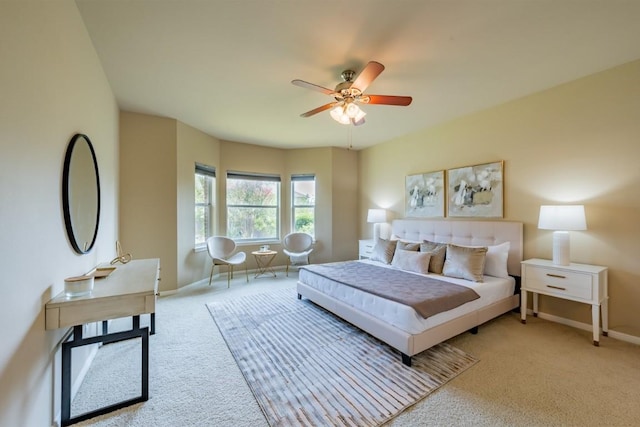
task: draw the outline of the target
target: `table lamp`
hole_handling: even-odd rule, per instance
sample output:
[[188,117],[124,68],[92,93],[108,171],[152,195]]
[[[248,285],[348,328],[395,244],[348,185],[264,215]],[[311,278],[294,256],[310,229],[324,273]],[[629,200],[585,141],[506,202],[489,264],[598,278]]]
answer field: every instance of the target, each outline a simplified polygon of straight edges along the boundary
[[374,224],[373,229],[373,238],[376,243],[380,236],[380,224],[388,222],[387,211],[384,209],[368,209],[367,222]]
[[550,230],[554,230],[553,237],[553,264],[566,266],[570,264],[570,240],[569,231],[587,230],[584,205],[542,205],[540,208],[538,229]]

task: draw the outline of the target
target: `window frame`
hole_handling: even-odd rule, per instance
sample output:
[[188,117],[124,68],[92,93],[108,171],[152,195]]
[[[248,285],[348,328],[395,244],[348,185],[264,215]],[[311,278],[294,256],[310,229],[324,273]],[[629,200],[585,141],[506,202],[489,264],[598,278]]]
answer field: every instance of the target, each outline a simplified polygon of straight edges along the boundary
[[[307,209],[312,208],[313,212],[313,231],[311,234],[315,241],[316,226],[315,228],[316,210],[316,200],[315,196],[316,184],[316,178],[315,174],[291,174],[291,217],[290,226],[291,232],[297,232],[296,227],[296,209]],[[302,181],[313,181],[314,185],[314,199],[313,204],[306,204],[304,205],[296,204],[295,189],[295,183]]]
[[[216,183],[216,176],[215,167],[208,166],[200,163],[195,163],[194,178],[194,245],[195,249],[201,249],[205,247],[207,239],[215,234],[215,219],[216,193],[215,189]],[[208,202],[202,203],[197,201],[195,191],[195,181],[198,177],[198,175],[206,177],[206,186],[205,191],[208,201]],[[205,214],[205,233],[204,240],[200,242],[196,240],[198,235],[196,232],[197,219],[196,218],[197,214],[199,208],[204,208],[206,213]]]
[[[281,222],[281,200],[282,196],[281,181],[280,175],[274,174],[266,174],[250,172],[227,171],[226,178],[226,198],[225,202],[226,206],[226,223],[227,235],[232,238],[240,245],[267,242],[271,243],[275,242],[279,242],[280,238]],[[275,209],[275,234],[271,236],[255,238],[244,238],[231,235],[230,218],[230,209],[234,208],[262,208]],[[273,182],[277,183],[276,188],[275,205],[237,204],[229,204],[229,180],[240,180],[269,182]]]

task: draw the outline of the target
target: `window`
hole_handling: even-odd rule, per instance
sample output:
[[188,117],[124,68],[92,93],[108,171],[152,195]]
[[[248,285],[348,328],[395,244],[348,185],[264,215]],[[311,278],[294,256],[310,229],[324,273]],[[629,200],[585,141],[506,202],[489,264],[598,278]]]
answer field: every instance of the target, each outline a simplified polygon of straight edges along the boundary
[[212,236],[214,231],[213,227],[214,221],[214,207],[215,201],[214,197],[215,181],[215,169],[211,167],[197,164],[195,166],[195,245],[200,246],[204,245],[208,237]]
[[292,230],[295,232],[305,232],[315,237],[315,175],[292,175],[291,179],[292,189]]
[[227,172],[227,235],[234,240],[243,241],[277,240],[279,235],[280,199],[280,177],[273,175],[265,175],[235,172]]

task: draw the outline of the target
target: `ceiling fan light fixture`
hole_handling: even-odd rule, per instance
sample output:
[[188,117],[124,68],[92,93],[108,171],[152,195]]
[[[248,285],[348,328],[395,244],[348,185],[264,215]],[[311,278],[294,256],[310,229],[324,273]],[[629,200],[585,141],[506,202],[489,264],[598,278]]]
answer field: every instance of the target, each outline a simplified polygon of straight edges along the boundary
[[330,114],[333,119],[339,123],[344,124],[350,124],[350,120],[349,116],[345,114],[345,110],[343,105],[338,105],[330,111]]
[[351,102],[346,104],[344,110],[345,110],[345,114],[351,119],[356,117],[361,111],[361,110],[355,103]]

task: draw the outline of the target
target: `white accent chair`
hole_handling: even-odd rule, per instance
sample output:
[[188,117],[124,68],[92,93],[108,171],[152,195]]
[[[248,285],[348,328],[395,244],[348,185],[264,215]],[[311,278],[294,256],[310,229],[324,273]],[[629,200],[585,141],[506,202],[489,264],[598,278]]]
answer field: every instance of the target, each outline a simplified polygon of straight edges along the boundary
[[309,264],[309,255],[313,250],[313,237],[306,233],[297,232],[286,235],[283,241],[283,252],[287,257],[286,276],[288,276],[289,266],[292,265],[302,265]]
[[228,288],[230,285],[230,280],[233,276],[234,266],[244,263],[245,266],[246,279],[248,283],[248,275],[245,252],[238,252],[234,253],[236,249],[236,243],[231,238],[220,236],[214,236],[207,239],[207,250],[212,260],[212,264],[209,283],[211,285],[214,268],[217,265],[224,265],[228,266],[227,273]]

